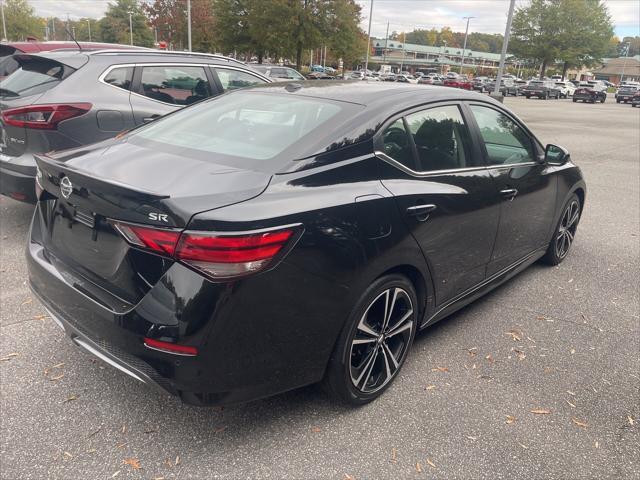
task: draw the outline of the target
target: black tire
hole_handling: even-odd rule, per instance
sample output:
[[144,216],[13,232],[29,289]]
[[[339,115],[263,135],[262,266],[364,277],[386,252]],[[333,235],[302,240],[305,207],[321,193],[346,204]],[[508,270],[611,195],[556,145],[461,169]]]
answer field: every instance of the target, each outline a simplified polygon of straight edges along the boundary
[[621,101],[618,97],[616,100],[616,103],[621,103]]
[[[363,405],[377,398],[392,384],[408,355],[416,333],[418,318],[418,300],[413,284],[404,275],[393,274],[380,277],[370,285],[357,302],[337,341],[329,361],[323,384],[324,389],[335,400],[353,405]],[[386,320],[386,331],[381,323],[385,322],[386,313],[382,312],[391,304],[391,319]]]
[[573,98],[573,102],[576,103],[577,103],[578,100],[575,98]]
[[526,97],[526,99],[530,99],[531,98],[530,95],[525,95]]
[[550,265],[557,265],[563,261],[567,256],[574,239],[580,219],[582,213],[580,200],[575,193],[566,203],[563,208],[560,218],[557,224],[545,255],[542,257],[542,261]]
[[604,96],[603,97],[601,101],[601,103],[605,103],[606,99],[606,95]]

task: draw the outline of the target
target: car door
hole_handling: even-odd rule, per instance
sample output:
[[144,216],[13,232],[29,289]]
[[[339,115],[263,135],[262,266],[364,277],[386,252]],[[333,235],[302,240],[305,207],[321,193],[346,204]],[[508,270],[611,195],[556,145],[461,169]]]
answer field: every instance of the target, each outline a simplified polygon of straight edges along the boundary
[[482,147],[491,176],[503,200],[501,205],[500,222],[495,244],[487,272],[488,277],[517,262],[534,251],[544,246],[549,240],[555,208],[557,185],[557,177],[553,175],[554,169],[545,163],[543,149],[534,137],[511,115],[497,106],[487,104],[471,103],[469,107],[472,113],[475,124],[475,132]]
[[376,139],[376,153],[381,159],[381,181],[393,195],[406,225],[420,246],[428,263],[435,287],[436,306],[441,307],[458,295],[484,280],[486,265],[490,260],[499,220],[500,200],[479,148],[472,141],[461,103],[451,102],[422,108],[389,120]]
[[136,124],[145,123],[166,114],[210,97],[219,92],[212,81],[212,77],[208,72],[208,65],[180,64],[143,64],[136,67],[130,100]]

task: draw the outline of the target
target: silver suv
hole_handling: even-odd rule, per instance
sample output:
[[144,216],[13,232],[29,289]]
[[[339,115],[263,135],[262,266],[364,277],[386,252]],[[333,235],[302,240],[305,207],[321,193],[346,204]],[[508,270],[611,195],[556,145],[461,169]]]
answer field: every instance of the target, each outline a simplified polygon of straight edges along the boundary
[[119,133],[184,107],[232,89],[271,82],[267,77],[236,60],[216,55],[146,50],[126,51],[103,50],[99,51],[72,51],[37,54],[20,54],[13,56],[21,67],[0,83],[0,193],[18,200],[35,202],[34,180],[36,173],[34,154],[71,148],[108,139]]

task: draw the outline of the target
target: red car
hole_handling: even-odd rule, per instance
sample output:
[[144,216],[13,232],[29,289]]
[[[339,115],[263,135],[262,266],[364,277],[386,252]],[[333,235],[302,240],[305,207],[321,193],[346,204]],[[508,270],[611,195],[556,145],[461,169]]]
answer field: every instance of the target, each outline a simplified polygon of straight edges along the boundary
[[[67,49],[78,50],[77,44],[72,41],[45,41],[29,40],[31,41],[13,42],[4,42],[0,43],[0,79],[9,75],[18,68],[18,64],[10,57],[14,54],[27,53],[36,53],[56,50]],[[78,42],[82,49],[91,50],[118,49],[118,50],[127,49],[140,49],[141,47],[126,45],[96,42]]]
[[473,81],[469,80],[467,76],[463,75],[464,76],[449,77],[445,79],[443,85],[445,86],[464,89],[467,90],[473,90]]

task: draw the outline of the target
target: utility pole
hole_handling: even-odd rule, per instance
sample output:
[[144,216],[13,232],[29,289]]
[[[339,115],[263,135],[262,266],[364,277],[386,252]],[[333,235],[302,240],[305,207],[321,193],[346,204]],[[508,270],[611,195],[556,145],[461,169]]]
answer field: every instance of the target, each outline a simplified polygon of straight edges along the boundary
[[366,56],[364,70],[364,78],[366,79],[367,72],[368,68],[369,55],[371,44],[371,33],[372,17],[374,2],[374,0],[371,0],[369,19],[368,28],[368,34],[367,36],[368,40],[366,50]]
[[55,21],[56,17],[53,17],[52,20],[52,40],[54,41],[56,40],[55,35]]
[[495,97],[502,98],[500,94],[500,85],[502,78],[504,69],[507,50],[513,16],[515,5],[515,0],[510,0],[510,5],[502,48],[500,62],[494,90],[491,95]]
[[187,0],[187,10],[188,32],[188,51],[191,52],[192,50],[192,42],[191,21],[191,0]]
[[400,68],[400,72],[398,73],[402,74],[406,50],[406,34],[407,33],[403,32],[403,43],[402,56]]
[[467,42],[469,26],[470,19],[474,18],[476,17],[470,16],[462,18],[467,20],[463,47],[461,63],[460,70],[460,74],[464,73],[463,72],[465,53]]
[[6,41],[8,40],[7,33],[5,17],[4,10],[4,0],[0,0],[0,9],[2,20],[3,33],[3,37],[2,40]]
[[90,43],[92,41],[91,32],[91,26],[90,21],[91,20],[87,19],[88,29],[88,35]]
[[133,12],[130,10],[128,11],[129,17],[130,36],[130,45],[133,45],[133,41],[132,22],[132,16]]
[[387,26],[385,40],[385,47],[383,53],[383,64],[387,63],[386,62],[386,52],[388,45],[389,27],[389,23],[388,21]]
[[627,47],[626,50],[625,59],[624,61],[620,79],[620,82],[618,83],[622,84],[624,79],[624,75],[627,63],[630,47],[630,42],[627,42],[625,43]]

